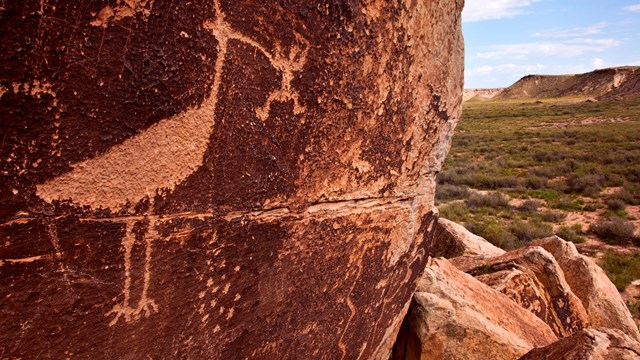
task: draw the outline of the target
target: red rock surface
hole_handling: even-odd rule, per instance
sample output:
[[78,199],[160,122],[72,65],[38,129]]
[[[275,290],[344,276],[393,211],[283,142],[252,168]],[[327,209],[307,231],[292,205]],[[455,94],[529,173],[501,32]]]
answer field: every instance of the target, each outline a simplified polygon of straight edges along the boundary
[[600,359],[603,360],[635,360],[640,359],[640,344],[636,341],[621,331],[616,329],[599,328],[597,329],[587,329],[571,336],[560,340],[546,347],[534,349],[519,359],[522,360],[555,360],[559,359],[568,360]]
[[532,244],[543,248],[553,255],[562,269],[566,280],[575,295],[580,299],[588,314],[592,327],[618,329],[637,341],[640,339],[638,328],[620,294],[603,270],[591,259],[586,256],[579,254],[574,244],[563,240],[555,235],[554,237],[536,240]]
[[417,278],[423,270],[435,219],[432,212],[434,178],[448,149],[450,137],[459,115],[462,92],[463,53],[459,19],[463,1],[348,1],[274,2],[240,1],[171,2],[158,0],[69,2],[7,1],[0,10],[0,66],[0,121],[2,125],[0,191],[0,354],[10,358],[311,358],[348,359],[385,357],[410,301]]
[[479,256],[471,257],[459,257],[451,261],[460,270],[472,275],[479,280],[506,295],[517,304],[534,314],[547,324],[558,337],[565,337],[581,330],[589,325],[589,316],[579,298],[575,295],[565,279],[563,271],[552,255],[541,247],[532,246],[509,252],[500,256],[488,257]]
[[463,226],[443,218],[439,218],[435,227],[435,231],[428,255],[435,257],[443,257],[449,259],[461,256],[475,256],[479,255],[488,256],[499,256],[505,253],[505,251],[493,245],[485,239],[470,232]]
[[462,360],[485,359],[516,359],[536,347],[542,347],[553,343],[557,338],[547,324],[531,313],[512,301],[508,297],[455,268],[447,259],[434,259],[426,269],[420,280],[404,326],[394,349],[393,359],[458,359]]

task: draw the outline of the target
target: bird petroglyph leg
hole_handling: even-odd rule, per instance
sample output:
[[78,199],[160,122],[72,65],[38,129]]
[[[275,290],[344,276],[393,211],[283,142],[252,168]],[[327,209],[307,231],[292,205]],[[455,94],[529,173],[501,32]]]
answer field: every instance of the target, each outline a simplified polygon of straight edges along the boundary
[[125,322],[137,320],[143,315],[147,317],[153,313],[158,311],[158,307],[154,300],[148,296],[148,292],[151,275],[152,242],[159,237],[155,229],[155,221],[151,220],[149,227],[144,234],[145,250],[145,259],[143,279],[143,287],[140,299],[135,307],[131,306],[132,274],[132,251],[136,241],[136,236],[133,230],[136,221],[125,222],[126,229],[124,237],[121,244],[124,251],[124,267],[125,277],[123,289],[124,298],[122,303],[114,306],[112,310],[107,313],[106,316],[115,315],[110,323],[110,327],[114,325],[123,317]]

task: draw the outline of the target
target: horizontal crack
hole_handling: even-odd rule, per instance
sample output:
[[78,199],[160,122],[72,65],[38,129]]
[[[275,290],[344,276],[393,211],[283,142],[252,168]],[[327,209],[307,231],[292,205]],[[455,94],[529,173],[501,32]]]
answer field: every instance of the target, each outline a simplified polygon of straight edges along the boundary
[[[407,203],[427,194],[412,194],[402,196],[363,198],[344,200],[316,202],[300,211],[295,211],[288,207],[277,207],[260,210],[229,212],[225,214],[217,212],[187,212],[167,214],[148,214],[100,218],[90,217],[78,218],[82,221],[89,222],[121,222],[126,223],[140,221],[147,219],[154,220],[169,220],[178,218],[189,219],[201,219],[217,217],[230,221],[242,219],[271,219],[285,217],[300,218],[328,215],[337,216],[352,212],[371,212],[386,206],[402,203]],[[42,220],[44,217],[19,217],[0,225],[0,227],[29,222],[35,220]],[[49,221],[68,217],[68,215],[53,217],[46,217]]]

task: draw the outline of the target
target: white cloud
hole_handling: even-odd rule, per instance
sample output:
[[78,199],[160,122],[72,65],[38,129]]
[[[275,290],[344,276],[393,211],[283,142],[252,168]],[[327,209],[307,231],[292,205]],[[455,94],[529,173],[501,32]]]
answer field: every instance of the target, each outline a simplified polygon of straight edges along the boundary
[[600,58],[594,58],[593,61],[593,67],[596,69],[601,69],[605,67],[605,63],[604,59]]
[[536,0],[466,0],[465,7],[463,13],[463,22],[473,22],[489,20],[493,20],[513,17],[525,13],[524,8],[540,0]]
[[640,4],[636,4],[638,5],[633,5],[625,7],[624,10],[626,10],[636,12],[640,12]]
[[539,72],[545,69],[547,67],[541,64],[529,65],[503,64],[494,66],[486,65],[477,67],[468,71],[467,70],[467,75],[474,76],[485,76],[493,74],[508,75],[517,75],[525,73],[532,73]]
[[594,35],[601,34],[603,29],[607,27],[609,24],[605,22],[601,22],[590,26],[584,27],[577,27],[569,29],[553,29],[546,31],[538,32],[533,35],[535,37],[558,38],[565,38],[574,37],[589,36]]
[[491,74],[494,70],[494,66],[485,65],[484,66],[480,66],[470,70],[466,71],[467,75],[471,75],[482,76]]
[[577,38],[564,41],[554,42],[539,42],[521,43],[490,46],[489,51],[477,53],[476,57],[482,59],[522,59],[534,56],[551,57],[561,57],[565,58],[577,56],[593,52],[601,52],[619,45],[619,41],[615,39],[603,39]]

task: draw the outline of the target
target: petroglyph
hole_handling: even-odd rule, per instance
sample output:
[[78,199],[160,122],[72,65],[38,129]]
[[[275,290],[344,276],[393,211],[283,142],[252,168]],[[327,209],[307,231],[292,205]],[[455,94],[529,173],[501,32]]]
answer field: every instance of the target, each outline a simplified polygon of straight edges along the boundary
[[[152,276],[151,261],[153,253],[153,243],[157,241],[177,241],[180,245],[184,245],[185,240],[184,238],[190,235],[193,228],[187,224],[185,231],[174,232],[170,238],[162,238],[157,230],[157,226],[161,224],[163,220],[171,220],[171,218],[163,219],[156,216],[146,216],[140,219],[133,217],[128,221],[122,221],[125,225],[125,235],[121,243],[124,253],[124,282],[122,294],[123,298],[122,303],[115,305],[105,316],[114,316],[109,325],[114,326],[121,318],[127,323],[148,317],[160,310],[157,304],[149,295],[149,289]],[[142,289],[140,298],[135,306],[132,303],[131,294],[134,286],[132,280],[135,275],[132,270],[133,248],[138,241],[143,241],[145,246],[144,267],[142,279]],[[148,226],[142,234],[142,239],[137,239],[133,229],[136,225],[144,222],[148,222]],[[210,242],[217,242],[217,233],[214,231],[210,234],[211,238]],[[112,220],[106,219],[86,219],[83,221],[105,221],[109,222]],[[213,284],[213,280],[209,279],[207,283],[209,287]],[[194,216],[191,218],[202,218],[199,216]],[[228,290],[229,283],[226,289]]]
[[[229,41],[236,40],[254,47],[264,54],[272,66],[283,74],[280,88],[271,92],[264,105],[255,110],[256,116],[263,121],[267,120],[273,102],[293,101],[293,113],[299,115],[305,110],[291,84],[295,72],[302,71],[306,63],[309,46],[308,42],[299,34],[294,34],[301,46],[291,46],[287,55],[278,44],[273,54],[258,42],[232,28],[221,9],[220,2],[216,0],[214,4],[215,18],[202,24],[218,41],[218,53],[215,65],[215,76],[209,95],[201,105],[160,121],[141,133],[113,147],[104,154],[72,165],[73,170],[37,186],[37,196],[50,203],[56,200],[67,200],[82,206],[89,206],[95,209],[102,208],[120,209],[131,203],[147,198],[152,202],[158,189],[172,190],[200,167],[214,127],[219,93],[226,63]],[[154,241],[160,238],[155,230],[157,218],[144,216],[146,220],[153,219],[143,237],[145,248],[143,284],[142,294],[137,304],[133,306],[131,297],[133,269],[132,262],[132,251],[137,238],[132,229],[139,219],[120,219],[127,229],[121,243],[124,253],[124,269],[123,302],[114,306],[105,316],[114,316],[109,325],[114,326],[121,318],[126,322],[135,321],[159,311],[157,304],[148,294],[152,272],[150,268]],[[100,11],[92,25],[106,27],[110,21],[142,13],[145,18],[150,15],[153,1],[120,0],[114,8],[107,6]],[[38,93],[49,88],[38,86]]]
[[151,268],[152,244],[153,240],[160,239],[155,229],[157,221],[151,220],[148,230],[145,233],[143,239],[145,243],[145,255],[142,293],[136,307],[131,306],[132,274],[132,252],[136,239],[133,229],[136,221],[125,223],[125,236],[120,244],[124,250],[124,267],[125,277],[123,291],[124,299],[122,304],[117,304],[105,316],[115,315],[109,325],[114,326],[122,316],[125,322],[130,322],[133,320],[138,320],[143,315],[147,317],[154,312],[158,312],[158,307],[154,300],[149,297],[148,292],[151,275]]
[[272,54],[267,50],[261,44],[247,36],[234,30],[224,20],[224,14],[221,10],[218,1],[215,1],[215,5],[216,13],[220,15],[216,17],[215,21],[205,23],[204,27],[214,33],[220,42],[223,37],[225,45],[229,39],[237,40],[252,46],[262,52],[270,62],[273,67],[282,73],[282,79],[280,88],[271,92],[264,105],[255,110],[256,116],[263,121],[268,118],[272,102],[277,101],[284,102],[290,100],[294,102],[293,111],[295,115],[301,114],[306,109],[299,103],[299,94],[292,87],[291,83],[294,77],[292,73],[302,71],[306,63],[309,47],[309,43],[299,33],[293,32],[296,39],[302,46],[292,46],[288,55],[284,55],[284,52],[280,45],[276,44],[274,54]]
[[55,251],[53,255],[55,260],[58,264],[58,271],[62,274],[63,278],[69,289],[71,289],[71,284],[67,275],[68,271],[63,262],[62,256],[63,252],[58,235],[57,228],[53,222],[47,223],[47,231],[50,238],[51,243]]
[[256,116],[264,122],[269,117],[272,101],[284,102],[289,100],[293,100],[293,112],[296,116],[302,113],[306,110],[299,102],[299,94],[292,88],[291,83],[293,79],[293,73],[301,71],[306,63],[309,45],[303,37],[295,32],[296,39],[305,45],[302,49],[295,46],[291,48],[288,57],[282,56],[280,49],[276,45],[276,53],[275,57],[267,56],[274,67],[282,72],[282,78],[281,87],[270,94],[264,105],[256,110]]
[[219,42],[217,59],[215,65],[216,72],[210,94],[200,106],[160,121],[145,131],[113,147],[107,152],[94,158],[73,165],[72,171],[37,186],[37,196],[50,203],[56,200],[68,200],[77,204],[90,206],[95,209],[102,208],[120,209],[130,202],[136,202],[148,197],[151,201],[159,188],[172,190],[200,167],[215,124],[216,107],[227,55],[229,39],[237,40],[252,46],[264,53],[274,67],[282,72],[282,83],[280,89],[272,92],[264,105],[256,110],[256,115],[263,120],[267,118],[273,101],[285,101],[291,99],[294,103],[294,114],[299,114],[305,110],[299,102],[299,95],[292,87],[293,72],[301,71],[305,65],[309,44],[298,34],[294,35],[303,44],[302,48],[292,46],[287,57],[281,54],[281,49],[276,45],[276,55],[272,54],[256,41],[236,31],[226,21],[218,0],[214,1],[215,19],[204,23],[204,28],[209,30]]
[[12,92],[15,94],[23,93],[22,94],[28,95],[34,98],[41,99],[45,95],[50,95],[53,99],[53,106],[57,106],[56,92],[53,89],[53,85],[49,81],[45,80],[40,80],[36,79],[31,82],[25,83],[20,83],[16,82],[12,83],[10,89],[5,88],[0,85],[0,99],[6,92]]

